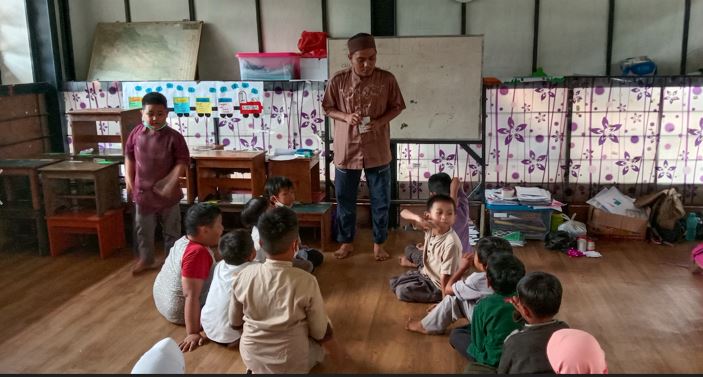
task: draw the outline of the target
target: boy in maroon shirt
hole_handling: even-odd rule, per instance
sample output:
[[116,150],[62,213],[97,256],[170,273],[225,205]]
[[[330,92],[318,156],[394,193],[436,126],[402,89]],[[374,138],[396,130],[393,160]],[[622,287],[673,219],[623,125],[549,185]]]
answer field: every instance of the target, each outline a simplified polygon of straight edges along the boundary
[[125,148],[125,177],[128,193],[136,204],[135,225],[137,246],[139,259],[132,270],[133,274],[160,267],[164,260],[156,260],[154,256],[154,243],[156,220],[160,222],[163,231],[164,249],[166,255],[177,239],[181,237],[181,217],[179,203],[183,195],[178,183],[179,177],[184,175],[189,162],[189,153],[184,137],[177,131],[167,126],[166,121],[168,114],[167,99],[160,93],[152,92],[145,95],[142,100],[142,124],[136,126],[129,135]]

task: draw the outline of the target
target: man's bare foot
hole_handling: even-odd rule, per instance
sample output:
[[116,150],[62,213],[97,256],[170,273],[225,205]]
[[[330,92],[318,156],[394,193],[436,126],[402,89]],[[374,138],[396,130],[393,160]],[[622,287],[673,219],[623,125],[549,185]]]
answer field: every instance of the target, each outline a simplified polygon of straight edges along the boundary
[[133,275],[137,275],[148,270],[160,268],[164,261],[162,260],[156,260],[150,264],[146,265],[143,261],[139,260],[134,266],[132,269],[132,273]]
[[343,259],[348,257],[353,251],[353,245],[350,243],[343,243],[338,250],[334,252],[335,257],[338,259]]
[[383,246],[378,244],[374,244],[374,256],[376,261],[384,261],[389,259],[390,255],[384,250]]
[[399,260],[399,264],[404,267],[410,267],[415,268],[418,266],[415,264],[406,257],[404,256],[402,256],[398,258]]
[[405,328],[409,331],[417,332],[423,334],[428,334],[427,330],[422,326],[421,321],[417,320],[413,320],[412,317],[407,320]]

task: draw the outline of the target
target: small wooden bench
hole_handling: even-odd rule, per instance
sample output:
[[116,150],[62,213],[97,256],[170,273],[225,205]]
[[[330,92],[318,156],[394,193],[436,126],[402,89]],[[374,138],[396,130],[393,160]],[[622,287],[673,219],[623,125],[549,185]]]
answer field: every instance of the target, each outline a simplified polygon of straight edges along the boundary
[[319,227],[320,231],[321,251],[326,251],[332,234],[331,223],[331,216],[333,203],[327,202],[318,202],[320,203],[302,204],[296,204],[291,208],[296,212],[298,219],[299,227]]
[[102,216],[98,216],[95,212],[68,212],[46,217],[49,238],[51,256],[58,256],[68,248],[76,245],[75,240],[71,235],[76,234],[84,234],[88,233],[97,234],[98,240],[100,257],[105,258],[112,254],[116,251],[126,246],[123,212],[122,208],[107,210]]

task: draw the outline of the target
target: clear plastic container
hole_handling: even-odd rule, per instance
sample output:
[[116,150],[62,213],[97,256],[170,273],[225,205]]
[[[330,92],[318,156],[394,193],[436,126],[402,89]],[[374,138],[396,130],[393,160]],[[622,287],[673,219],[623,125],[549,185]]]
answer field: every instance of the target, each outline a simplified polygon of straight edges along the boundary
[[300,54],[291,52],[277,52],[265,53],[239,52],[235,54],[239,61],[241,80],[246,81],[271,80],[290,80],[299,79],[300,75]]

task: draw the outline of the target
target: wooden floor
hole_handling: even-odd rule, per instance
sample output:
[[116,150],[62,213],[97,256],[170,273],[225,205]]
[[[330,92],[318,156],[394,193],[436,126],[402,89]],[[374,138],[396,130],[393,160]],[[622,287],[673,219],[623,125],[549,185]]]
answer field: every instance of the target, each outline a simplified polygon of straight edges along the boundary
[[[131,250],[125,250],[105,260],[99,259],[96,248],[88,247],[57,257],[39,257],[28,252],[0,251],[0,353],[0,373],[129,373],[136,360],[158,340],[169,336],[180,342],[185,328],[168,323],[156,312],[151,293],[156,271],[136,278],[130,275]],[[515,251],[530,271],[541,270],[557,274],[565,288],[560,318],[572,326],[592,332],[604,348],[611,373],[703,373],[703,276],[691,275],[686,268],[692,243],[670,247],[630,241],[620,242],[599,240],[597,245],[604,257],[600,259],[573,258],[543,249],[537,240]],[[324,363],[312,371],[320,373],[455,373],[463,369],[464,363],[449,345],[446,336],[425,336],[405,331],[403,327],[407,316],[421,316],[427,305],[398,302],[388,287],[388,279],[404,271],[395,261],[375,262],[372,258],[369,230],[363,229],[356,243],[357,253],[347,260],[337,260],[327,252],[325,264],[316,272],[338,340],[352,356],[352,362],[341,366]],[[185,355],[187,373],[242,373],[244,368],[238,352],[211,343]],[[405,243],[422,238],[416,232],[393,231],[387,244],[396,257]]]

